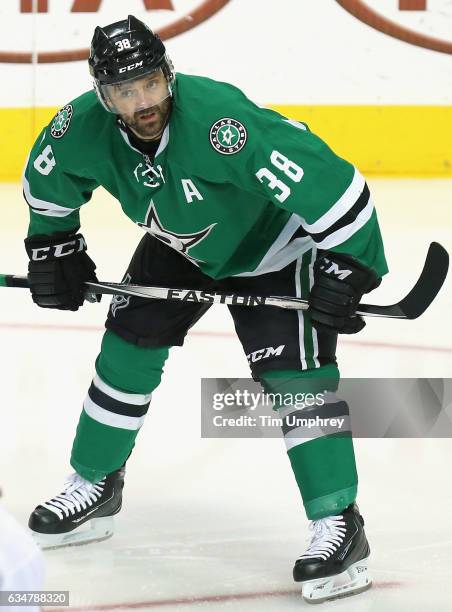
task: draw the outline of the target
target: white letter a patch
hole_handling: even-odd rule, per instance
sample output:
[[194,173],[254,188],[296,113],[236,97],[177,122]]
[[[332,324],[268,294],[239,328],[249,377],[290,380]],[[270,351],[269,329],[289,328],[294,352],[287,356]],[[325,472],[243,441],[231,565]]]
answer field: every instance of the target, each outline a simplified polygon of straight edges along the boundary
[[193,199],[195,198],[202,202],[203,198],[199,191],[194,184],[192,180],[188,179],[181,179],[182,185],[187,203],[192,203]]

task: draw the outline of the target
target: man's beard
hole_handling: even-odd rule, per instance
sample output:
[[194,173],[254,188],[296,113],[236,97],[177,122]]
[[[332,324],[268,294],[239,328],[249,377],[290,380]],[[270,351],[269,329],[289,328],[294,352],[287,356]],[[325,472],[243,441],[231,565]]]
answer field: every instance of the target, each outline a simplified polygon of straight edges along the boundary
[[[132,116],[121,116],[126,125],[134,131],[139,138],[151,140],[159,138],[163,132],[171,109],[171,97],[168,97],[159,104],[137,112]],[[143,122],[140,118],[150,113],[154,113],[154,116],[150,122]]]

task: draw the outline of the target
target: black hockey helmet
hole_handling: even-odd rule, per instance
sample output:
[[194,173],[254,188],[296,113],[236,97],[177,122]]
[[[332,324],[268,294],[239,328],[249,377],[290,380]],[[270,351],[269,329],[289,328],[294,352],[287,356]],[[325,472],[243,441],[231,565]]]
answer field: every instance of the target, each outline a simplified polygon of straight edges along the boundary
[[175,77],[172,62],[167,56],[165,46],[159,37],[141,21],[130,14],[128,18],[103,27],[96,27],[92,41],[88,63],[98,97],[107,110],[111,110],[106,104],[102,86],[119,83],[141,77],[160,68],[167,79],[170,90]]

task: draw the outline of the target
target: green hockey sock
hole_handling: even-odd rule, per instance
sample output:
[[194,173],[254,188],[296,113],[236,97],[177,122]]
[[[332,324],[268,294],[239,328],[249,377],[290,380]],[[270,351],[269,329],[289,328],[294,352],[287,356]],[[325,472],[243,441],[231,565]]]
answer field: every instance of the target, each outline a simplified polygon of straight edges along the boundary
[[96,362],[96,374],[88,391],[78,425],[72,449],[71,464],[80,475],[91,482],[99,481],[106,475],[122,466],[132,451],[136,437],[142,425],[149,406],[152,392],[160,382],[164,364],[169,352],[168,347],[158,348],[144,348],[128,343],[109,330],[104,335],[101,351]]
[[[288,454],[308,518],[313,520],[338,513],[355,500],[357,492],[357,473],[347,404],[334,395],[338,385],[339,373],[335,365],[326,365],[314,370],[294,371],[267,371],[260,376],[260,381],[267,393],[288,394],[295,398],[303,396],[296,394],[321,394],[321,399],[315,405],[298,408],[294,405],[275,405],[284,423],[283,430]],[[301,426],[294,416],[314,420],[317,424],[321,419],[321,425]],[[341,424],[340,432],[324,425],[327,419],[332,419]]]

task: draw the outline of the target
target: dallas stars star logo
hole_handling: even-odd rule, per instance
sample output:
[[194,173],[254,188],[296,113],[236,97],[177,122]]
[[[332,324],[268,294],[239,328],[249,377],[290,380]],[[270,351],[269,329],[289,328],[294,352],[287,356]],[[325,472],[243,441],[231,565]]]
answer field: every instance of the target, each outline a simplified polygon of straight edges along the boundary
[[193,258],[189,255],[188,250],[193,247],[201,243],[209,234],[216,224],[216,222],[198,232],[189,234],[179,234],[165,229],[159,218],[153,201],[152,199],[145,218],[145,223],[137,222],[138,225],[164,243],[174,249],[189,260],[196,265],[203,262],[203,260]]
[[247,131],[244,125],[236,119],[226,117],[217,121],[211,126],[209,136],[211,144],[217,152],[226,155],[231,155],[240,152],[244,147],[248,139]]
[[236,134],[232,131],[230,127],[228,126],[229,127],[225,129],[221,132],[220,137],[221,140],[225,145],[230,146],[233,144],[235,137],[236,139]]
[[71,104],[68,104],[62,109],[58,112],[53,121],[50,130],[52,137],[57,139],[62,138],[69,128],[73,114],[73,108]]

